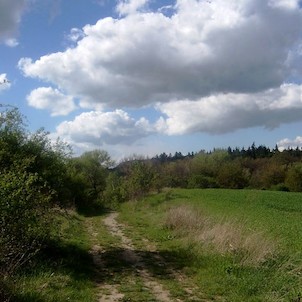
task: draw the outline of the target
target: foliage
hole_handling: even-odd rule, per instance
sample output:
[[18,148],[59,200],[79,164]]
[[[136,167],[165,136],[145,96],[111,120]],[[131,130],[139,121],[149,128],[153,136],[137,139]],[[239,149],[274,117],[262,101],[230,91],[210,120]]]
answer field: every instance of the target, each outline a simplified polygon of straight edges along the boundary
[[154,176],[155,176],[153,167],[151,163],[140,160],[136,160],[131,163],[128,172],[128,174],[124,176],[124,184],[127,193],[128,199],[138,199],[144,197],[154,186]]
[[50,231],[52,215],[51,209],[59,204],[58,200],[63,201],[63,193],[65,186],[65,157],[61,154],[64,148],[62,145],[60,151],[56,150],[51,144],[46,132],[42,130],[30,135],[26,128],[24,119],[17,109],[3,109],[0,115],[0,211],[0,241],[1,249],[0,254],[0,294],[4,300],[4,292],[1,288],[5,286],[5,280],[9,279],[17,269],[38,251]]
[[102,203],[102,195],[106,187],[106,179],[109,172],[109,168],[113,166],[114,163],[107,152],[103,150],[95,150],[83,153],[80,157],[77,157],[70,160],[68,166],[69,186],[72,196],[72,198],[79,209],[88,208]]
[[302,190],[302,162],[294,164],[289,168],[287,175],[286,176],[285,183],[289,190],[292,191],[297,192],[301,192]]
[[302,162],[302,150],[298,149],[288,149],[280,152],[277,147],[271,150],[263,145],[257,147],[253,142],[251,147],[239,149],[240,148],[231,149],[230,146],[227,150],[221,149],[215,149],[210,152],[202,151],[196,154],[189,154],[188,156],[177,159],[174,157],[165,156],[165,153],[150,160],[153,164],[157,164],[157,181],[163,185],[168,187],[195,188],[231,188],[235,189],[248,188],[289,191],[302,191],[301,178],[299,167]]
[[221,166],[218,173],[217,178],[218,184],[219,182],[220,187],[225,188],[237,189],[241,189],[247,186],[248,185],[249,177],[249,172],[247,169],[243,169],[239,161],[234,161],[232,162],[224,162]]
[[37,173],[33,174],[26,171],[26,167],[18,165],[11,168],[11,170],[2,172],[0,180],[0,210],[1,214],[0,221],[0,280],[5,280],[37,252],[44,240],[48,235],[50,231],[50,209],[49,204],[51,197],[51,190],[46,185],[41,185],[41,181]]
[[127,192],[125,187],[122,183],[122,178],[118,176],[119,175],[115,172],[111,172],[106,179],[106,186],[103,195],[105,205],[109,208],[117,208],[119,204],[127,200]]

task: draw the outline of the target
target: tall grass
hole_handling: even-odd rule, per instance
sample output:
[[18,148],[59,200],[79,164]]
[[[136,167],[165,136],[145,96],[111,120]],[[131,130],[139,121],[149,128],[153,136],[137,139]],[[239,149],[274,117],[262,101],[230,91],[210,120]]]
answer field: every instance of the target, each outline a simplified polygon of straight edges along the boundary
[[184,205],[171,208],[168,212],[164,224],[167,228],[175,231],[182,236],[186,237],[188,241],[192,241],[196,243],[202,243],[203,246],[211,249],[222,254],[230,254],[239,257],[242,265],[252,264],[253,265],[257,265],[272,257],[276,250],[276,244],[271,240],[265,237],[263,233],[257,232],[247,232],[244,227],[244,226],[234,221],[227,221],[223,219],[219,222],[214,221],[210,218],[205,216],[200,210],[194,209],[192,206]]

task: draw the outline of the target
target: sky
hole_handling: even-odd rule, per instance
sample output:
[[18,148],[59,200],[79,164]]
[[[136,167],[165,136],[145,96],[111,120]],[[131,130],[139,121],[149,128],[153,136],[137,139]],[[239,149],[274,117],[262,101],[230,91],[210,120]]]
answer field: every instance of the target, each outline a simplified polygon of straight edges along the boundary
[[35,131],[43,126],[49,132],[52,140],[58,137],[72,146],[76,155],[94,149],[106,149],[114,159],[119,159],[136,154],[151,156],[164,152],[173,154],[177,151],[183,154],[216,148],[247,147],[253,143],[273,148],[277,144],[279,148],[302,147],[302,10],[300,1],[294,0],[73,0],[0,0],[0,103],[18,107],[27,118],[30,131]]

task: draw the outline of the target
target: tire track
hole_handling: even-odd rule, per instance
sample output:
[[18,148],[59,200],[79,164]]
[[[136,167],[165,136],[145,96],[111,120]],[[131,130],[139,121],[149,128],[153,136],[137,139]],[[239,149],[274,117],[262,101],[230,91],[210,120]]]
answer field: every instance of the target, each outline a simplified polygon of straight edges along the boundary
[[[132,264],[137,273],[142,279],[144,284],[151,292],[158,301],[165,302],[173,302],[170,292],[164,288],[162,284],[161,284],[156,280],[154,278],[148,270],[147,266],[139,253],[135,251],[135,248],[131,240],[123,233],[124,227],[122,224],[118,223],[116,219],[119,214],[114,212],[109,214],[104,220],[104,223],[113,236],[118,236],[121,240],[121,247],[124,251],[122,256],[124,260]],[[182,300],[175,300],[180,302]]]

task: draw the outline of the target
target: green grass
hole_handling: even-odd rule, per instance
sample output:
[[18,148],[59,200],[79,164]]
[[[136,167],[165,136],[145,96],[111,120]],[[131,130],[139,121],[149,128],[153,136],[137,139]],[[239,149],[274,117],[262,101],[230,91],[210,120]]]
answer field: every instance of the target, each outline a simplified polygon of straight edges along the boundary
[[[131,202],[124,204],[121,208],[120,219],[129,225],[129,232],[138,248],[144,244],[138,238],[145,237],[156,245],[160,253],[175,269],[179,269],[188,276],[193,285],[197,285],[207,298],[219,301],[299,301],[302,289],[302,193],[291,193],[248,190],[189,190],[177,189],[170,192],[151,196],[140,202]],[[261,233],[267,240],[276,243],[273,255],[264,261],[255,265],[242,264],[241,259],[236,253],[222,253],[190,238],[165,227],[164,223],[169,209],[180,206],[185,204],[202,213],[203,217],[208,217],[214,222],[218,223],[230,221],[243,230],[243,234],[256,234]],[[171,288],[176,290],[176,284],[171,283]]]
[[[299,302],[302,291],[302,193],[292,193],[246,190],[190,190],[177,189],[159,194],[151,195],[142,201],[121,204],[119,219],[125,225],[124,234],[132,240],[136,251],[143,259],[147,270],[170,292],[173,299],[179,298],[183,301],[209,301],[252,302],[261,301],[276,302],[280,301]],[[124,295],[123,301],[156,301],[150,289],[146,288],[141,277],[122,256],[125,251],[121,246],[121,239],[109,233],[103,222],[105,215],[89,215],[83,216],[72,213],[67,216],[62,215],[58,217],[59,234],[51,239],[47,248],[43,249],[27,268],[18,274],[12,285],[14,293],[12,301],[19,302],[42,302],[69,301],[88,302],[97,301],[97,296],[111,289],[99,287],[103,284],[113,285],[116,290]],[[231,228],[226,230],[244,238],[252,234],[261,234],[263,240],[274,243],[273,253],[263,260],[255,263],[242,262],[245,250],[224,251],[217,248],[214,240],[207,244],[198,237],[202,234],[200,227],[196,222],[199,217],[206,220],[206,228],[218,227],[218,233],[224,230],[225,224],[230,222]],[[171,209],[184,209],[185,214],[190,214],[186,221],[176,221],[181,227],[168,227],[167,218],[171,213]],[[93,246],[99,246],[102,250],[103,268],[96,270],[90,251]],[[185,277],[181,282],[171,275],[171,270]],[[156,246],[156,251],[149,250],[145,245]],[[165,260],[165,265],[161,265],[158,256]],[[186,294],[186,288],[192,291],[191,295]],[[196,298],[190,300],[189,296]]]
[[53,237],[45,248],[40,251],[27,267],[20,272],[16,277],[14,281],[12,301],[21,302],[57,302],[78,301],[89,302],[96,301],[97,290],[95,284],[95,272],[94,274],[92,259],[88,252],[90,248],[90,244],[86,232],[84,225],[84,218],[74,213],[73,214],[57,216],[57,227],[61,227],[58,235]]

